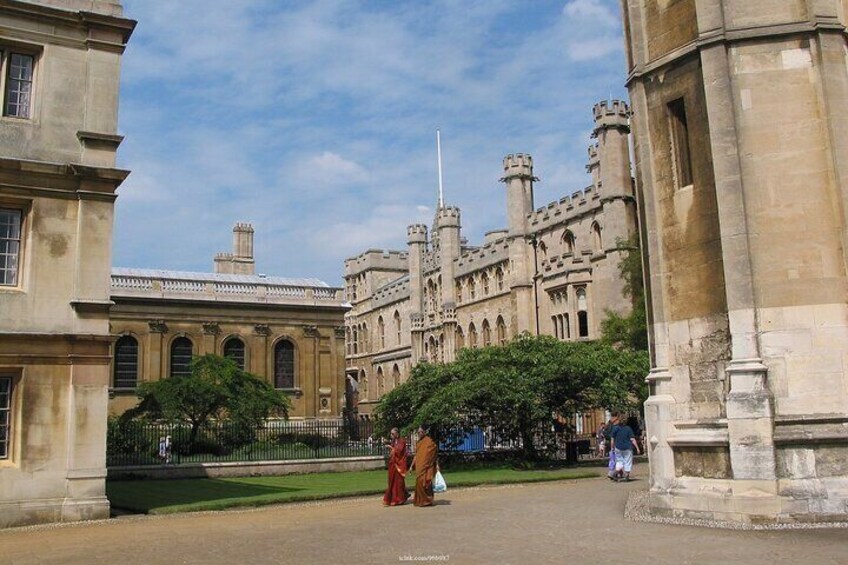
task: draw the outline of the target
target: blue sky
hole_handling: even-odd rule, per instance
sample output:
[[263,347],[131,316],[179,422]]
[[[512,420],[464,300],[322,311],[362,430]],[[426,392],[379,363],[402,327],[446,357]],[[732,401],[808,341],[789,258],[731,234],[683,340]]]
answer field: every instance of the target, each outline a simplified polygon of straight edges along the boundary
[[532,153],[540,182],[536,187],[536,207],[588,185],[585,167],[593,103],[608,97],[624,97],[625,66],[618,0],[480,0],[426,1],[124,0],[125,15],[140,21],[123,58],[120,131],[126,138],[119,151],[119,165],[133,172],[118,192],[113,263],[117,266],[210,271],[215,252],[231,250],[231,225],[240,220],[255,226],[257,271],[268,275],[318,278],[340,286],[344,259],[370,248],[404,249],[407,224],[432,221],[437,195],[435,129],[441,128],[446,203],[462,207],[464,235],[477,244],[485,232],[505,225],[505,193],[499,180],[503,155],[515,152]]

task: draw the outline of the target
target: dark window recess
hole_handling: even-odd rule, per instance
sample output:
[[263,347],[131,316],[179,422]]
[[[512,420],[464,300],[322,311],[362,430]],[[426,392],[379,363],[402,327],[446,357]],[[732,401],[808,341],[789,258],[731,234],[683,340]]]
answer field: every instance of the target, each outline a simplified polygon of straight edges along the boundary
[[683,97],[668,103],[668,109],[672,146],[672,155],[676,169],[676,176],[679,189],[693,183],[688,123]]
[[170,368],[170,376],[184,376],[191,374],[191,365],[193,345],[190,339],[183,337],[178,337],[171,343]]
[[578,315],[579,335],[581,338],[589,336],[588,315],[586,311],[580,311],[576,314]]
[[115,347],[113,381],[113,387],[120,389],[133,389],[137,386],[138,372],[138,343],[136,339],[130,336],[123,336],[117,340]]
[[274,353],[275,365],[275,387],[279,389],[290,389],[295,387],[294,347],[291,342],[283,340],[277,343]]
[[230,338],[224,345],[224,357],[228,358],[233,360],[241,370],[245,370],[245,346],[244,342],[237,338]]

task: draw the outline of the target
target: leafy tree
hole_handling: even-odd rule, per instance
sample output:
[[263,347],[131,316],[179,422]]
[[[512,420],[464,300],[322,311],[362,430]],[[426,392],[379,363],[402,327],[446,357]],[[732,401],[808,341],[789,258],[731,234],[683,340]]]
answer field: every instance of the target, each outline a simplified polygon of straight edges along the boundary
[[255,428],[265,419],[272,416],[288,417],[290,402],[287,397],[256,376],[241,370],[232,359],[209,354],[193,359],[190,374],[183,376],[175,376],[141,384],[138,391],[141,400],[138,406],[124,414],[125,419],[144,417],[190,423],[189,443],[194,445],[200,431],[212,419],[228,421],[227,433],[233,436]]
[[552,439],[551,435],[539,432],[550,428],[555,414],[567,414],[599,407],[626,408],[638,405],[644,398],[644,377],[648,370],[647,353],[616,349],[608,345],[588,342],[564,343],[549,336],[533,337],[525,333],[504,346],[461,350],[456,361],[445,365],[420,364],[415,367],[409,380],[382,398],[376,409],[378,422],[384,429],[395,426],[408,430],[420,424],[428,424],[442,440],[453,430],[477,427],[491,427],[493,433],[505,439],[521,440],[525,459],[537,458],[537,450]]
[[648,350],[647,321],[641,252],[640,252],[638,236],[634,235],[628,240],[617,240],[617,248],[627,250],[618,266],[619,274],[624,282],[623,295],[630,298],[632,303],[632,310],[629,315],[624,316],[610,309],[605,310],[606,317],[601,324],[601,342],[620,348],[628,348],[634,350]]

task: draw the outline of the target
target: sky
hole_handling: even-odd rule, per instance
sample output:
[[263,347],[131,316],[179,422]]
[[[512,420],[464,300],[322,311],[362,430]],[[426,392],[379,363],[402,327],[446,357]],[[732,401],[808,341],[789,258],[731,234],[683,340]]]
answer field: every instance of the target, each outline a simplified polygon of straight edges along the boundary
[[123,58],[119,132],[126,137],[119,150],[119,166],[133,172],[119,189],[114,236],[114,266],[210,272],[215,253],[231,251],[233,224],[246,221],[254,225],[256,271],[270,276],[315,277],[341,287],[344,259],[371,249],[406,249],[406,225],[433,222],[438,190],[435,130],[441,130],[445,203],[462,208],[463,236],[478,245],[486,231],[505,227],[506,207],[502,160],[507,153],[530,153],[534,159],[536,208],[586,187],[591,182],[585,168],[595,102],[609,98],[626,98],[624,53],[618,0],[439,0],[433,1],[123,0],[125,16],[139,21]]

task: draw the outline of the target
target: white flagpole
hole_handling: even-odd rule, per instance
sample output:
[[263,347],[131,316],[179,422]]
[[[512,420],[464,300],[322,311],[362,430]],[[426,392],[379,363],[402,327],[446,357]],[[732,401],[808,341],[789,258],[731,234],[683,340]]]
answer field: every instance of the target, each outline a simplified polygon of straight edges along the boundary
[[444,207],[443,192],[442,165],[441,153],[440,136],[440,131],[438,128],[436,133],[437,145],[438,172],[439,192],[439,196],[438,203],[440,209]]

